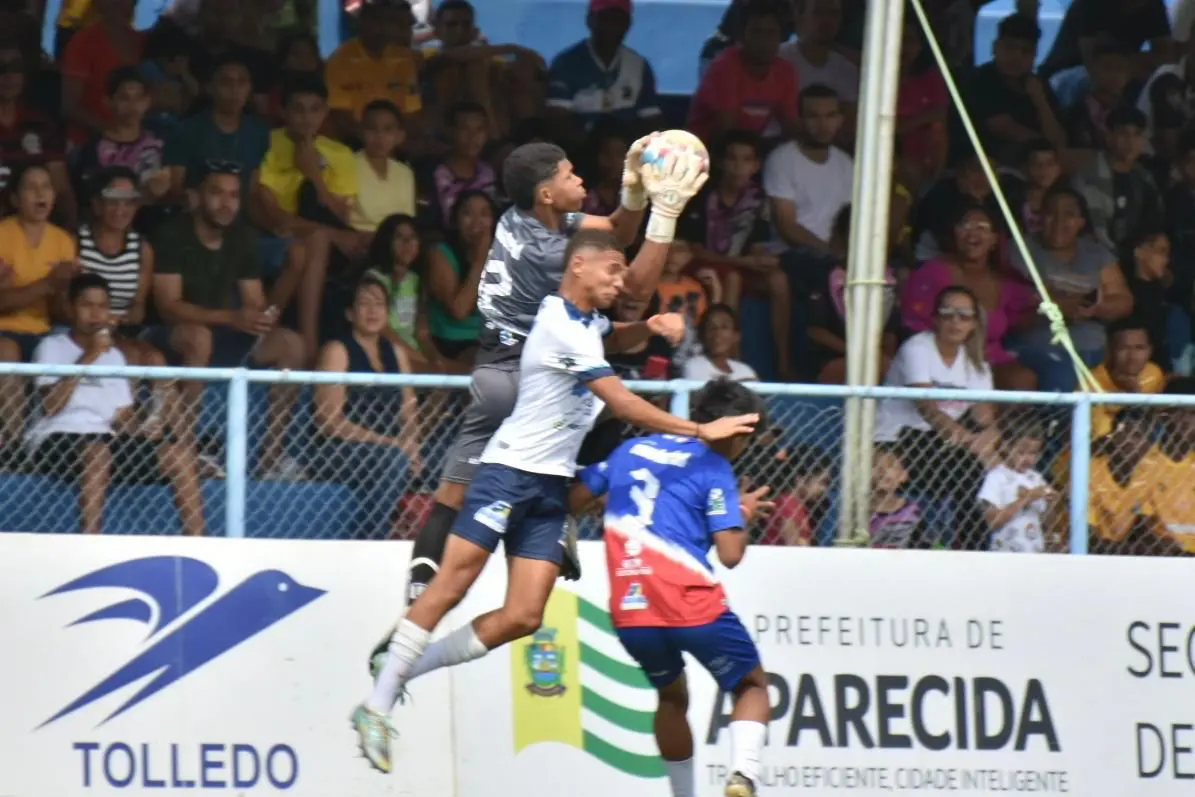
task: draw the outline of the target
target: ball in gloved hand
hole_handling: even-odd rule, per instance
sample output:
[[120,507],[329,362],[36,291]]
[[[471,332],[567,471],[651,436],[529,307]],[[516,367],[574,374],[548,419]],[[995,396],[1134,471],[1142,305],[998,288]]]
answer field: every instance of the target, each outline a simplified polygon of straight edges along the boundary
[[709,169],[709,154],[703,142],[696,136],[685,130],[674,129],[664,131],[653,137],[642,153],[641,162],[645,165],[662,165],[669,155],[680,155],[691,156],[700,161],[700,170],[707,173]]

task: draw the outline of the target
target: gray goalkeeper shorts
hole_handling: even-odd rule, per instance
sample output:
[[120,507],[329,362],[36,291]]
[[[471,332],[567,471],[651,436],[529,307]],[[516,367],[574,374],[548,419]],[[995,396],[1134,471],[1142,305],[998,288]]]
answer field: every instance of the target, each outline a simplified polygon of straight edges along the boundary
[[449,482],[467,484],[471,482],[479,464],[479,459],[489,441],[501,424],[513,411],[517,398],[520,373],[519,360],[477,366],[473,371],[470,389],[470,403],[466,410],[457,436],[446,457],[441,479]]

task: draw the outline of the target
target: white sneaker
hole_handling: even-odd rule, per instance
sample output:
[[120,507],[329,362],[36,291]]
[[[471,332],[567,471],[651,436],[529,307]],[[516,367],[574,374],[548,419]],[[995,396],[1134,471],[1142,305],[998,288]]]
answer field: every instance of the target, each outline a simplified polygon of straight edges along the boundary
[[303,481],[308,477],[302,465],[293,457],[286,455],[281,458],[276,465],[263,476],[264,481],[287,481],[292,482]]

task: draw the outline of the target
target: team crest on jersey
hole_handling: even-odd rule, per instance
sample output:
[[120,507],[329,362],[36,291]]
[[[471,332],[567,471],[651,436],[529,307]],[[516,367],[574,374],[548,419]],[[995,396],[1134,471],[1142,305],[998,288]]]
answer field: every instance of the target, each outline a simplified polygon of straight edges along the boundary
[[565,668],[565,651],[556,644],[557,629],[543,626],[525,647],[525,663],[530,681],[526,686],[526,690],[531,694],[542,697],[554,697],[564,694],[566,688],[563,683]]
[[504,534],[507,529],[512,509],[511,503],[503,501],[496,501],[476,511],[473,517],[475,521],[499,534]]
[[638,582],[633,582],[629,586],[620,604],[621,611],[636,611],[648,609],[648,599],[643,593],[642,585]]
[[712,516],[725,515],[727,511],[725,494],[722,488],[714,488],[710,490],[707,505],[707,515]]

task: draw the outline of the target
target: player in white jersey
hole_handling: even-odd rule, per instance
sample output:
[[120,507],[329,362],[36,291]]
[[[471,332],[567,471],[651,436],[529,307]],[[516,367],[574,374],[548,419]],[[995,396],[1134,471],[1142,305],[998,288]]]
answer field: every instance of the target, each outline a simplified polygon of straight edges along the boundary
[[[515,408],[488,444],[448,540],[438,574],[397,625],[371,695],[352,715],[364,756],[379,770],[390,772],[391,710],[408,680],[435,669],[471,661],[500,646],[536,632],[559,570],[568,509],[567,491],[574,474],[581,444],[604,405],[626,422],[650,430],[714,441],[752,432],[758,415],[722,418],[702,425],[670,415],[629,391],[605,360],[603,339],[606,323],[598,311],[611,305],[622,285],[626,262],[617,239],[608,231],[584,230],[574,235],[565,253],[566,272],[558,294],[545,298],[522,352],[519,391]],[[465,596],[501,540],[510,561],[506,602],[500,609],[482,615],[429,646],[430,635],[442,618]]]

